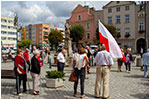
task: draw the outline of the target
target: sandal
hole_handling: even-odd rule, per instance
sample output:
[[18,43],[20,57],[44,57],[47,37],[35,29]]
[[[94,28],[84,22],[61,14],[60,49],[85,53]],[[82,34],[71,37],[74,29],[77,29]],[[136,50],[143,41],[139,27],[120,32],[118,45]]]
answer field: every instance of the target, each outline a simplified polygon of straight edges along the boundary
[[36,91],[33,91],[33,95],[38,95],[40,94]]
[[82,94],[81,99],[85,98],[85,95],[83,95]]
[[77,97],[77,94],[73,94],[74,97]]

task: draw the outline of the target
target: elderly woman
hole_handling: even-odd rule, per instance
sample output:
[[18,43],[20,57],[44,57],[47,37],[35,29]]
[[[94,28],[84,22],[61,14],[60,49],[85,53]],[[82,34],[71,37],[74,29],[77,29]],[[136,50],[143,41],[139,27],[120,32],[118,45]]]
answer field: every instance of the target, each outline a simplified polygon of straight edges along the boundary
[[17,51],[17,54],[15,58],[14,65],[15,68],[14,68],[16,76],[16,85],[17,93],[18,95],[22,95],[21,92],[20,88],[21,82],[22,79],[23,81],[23,92],[27,92],[26,85],[27,78],[26,69],[26,65],[25,67],[26,63],[25,65],[26,62],[23,57],[23,50],[19,48]]
[[31,75],[33,79],[33,95],[38,95],[39,94],[38,87],[39,78],[41,69],[40,68],[40,64],[38,60],[38,58],[40,54],[39,50],[35,50],[34,53],[34,55],[31,60],[31,66],[32,64],[31,71]]
[[131,67],[132,55],[130,52],[130,48],[128,48],[126,53],[125,54],[126,60],[125,64],[126,68],[126,71],[129,72],[131,71]]

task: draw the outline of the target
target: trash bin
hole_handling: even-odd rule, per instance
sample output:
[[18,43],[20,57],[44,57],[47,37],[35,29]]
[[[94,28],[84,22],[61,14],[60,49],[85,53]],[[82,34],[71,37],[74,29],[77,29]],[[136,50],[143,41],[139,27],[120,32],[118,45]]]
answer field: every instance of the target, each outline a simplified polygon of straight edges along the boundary
[[137,58],[136,65],[138,67],[139,67],[143,66],[142,62],[142,58]]

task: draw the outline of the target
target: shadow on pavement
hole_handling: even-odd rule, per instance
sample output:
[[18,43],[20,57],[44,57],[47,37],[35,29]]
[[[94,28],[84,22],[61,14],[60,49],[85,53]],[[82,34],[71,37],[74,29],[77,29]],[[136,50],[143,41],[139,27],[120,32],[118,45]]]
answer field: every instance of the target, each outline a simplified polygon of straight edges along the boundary
[[132,75],[128,76],[124,76],[124,77],[133,78],[144,78],[143,75]]
[[131,94],[131,96],[135,97],[133,98],[142,99],[149,99],[149,94],[139,93],[137,94]]

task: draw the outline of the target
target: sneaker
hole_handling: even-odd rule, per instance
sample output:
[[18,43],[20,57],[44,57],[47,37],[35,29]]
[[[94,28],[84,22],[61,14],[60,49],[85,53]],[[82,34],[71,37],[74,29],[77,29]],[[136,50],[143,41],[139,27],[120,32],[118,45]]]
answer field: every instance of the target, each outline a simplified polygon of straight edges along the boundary
[[22,96],[22,93],[19,93],[18,96]]

